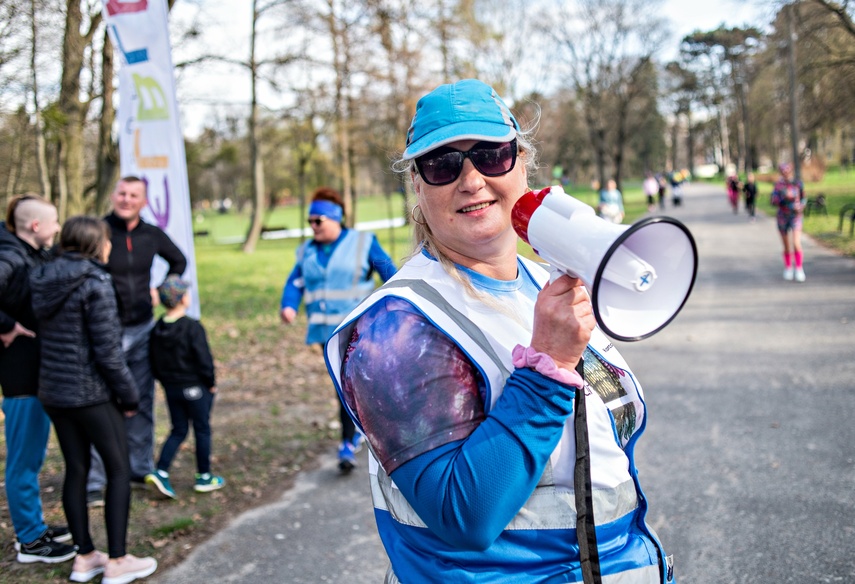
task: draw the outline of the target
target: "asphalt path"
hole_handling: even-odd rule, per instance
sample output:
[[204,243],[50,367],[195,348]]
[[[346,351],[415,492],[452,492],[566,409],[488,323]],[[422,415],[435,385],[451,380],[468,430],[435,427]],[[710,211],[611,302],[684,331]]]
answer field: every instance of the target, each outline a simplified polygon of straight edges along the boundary
[[[696,239],[700,258],[696,287],[682,312],[665,330],[638,343],[616,343],[644,386],[648,410],[647,430],[636,451],[640,477],[651,506],[648,519],[675,560],[675,572],[681,584],[855,583],[855,266],[855,260],[839,256],[808,239],[804,242],[806,283],[782,281],[781,246],[773,218],[761,215],[751,224],[744,213],[733,215],[722,187],[688,185],[681,207],[667,206],[664,213],[685,222]],[[303,474],[280,501],[248,512],[189,554],[183,563],[149,581],[173,584],[224,582],[259,583],[346,582],[380,584],[388,564],[374,526],[363,453],[360,466],[350,476],[339,476],[331,452],[318,470]]]

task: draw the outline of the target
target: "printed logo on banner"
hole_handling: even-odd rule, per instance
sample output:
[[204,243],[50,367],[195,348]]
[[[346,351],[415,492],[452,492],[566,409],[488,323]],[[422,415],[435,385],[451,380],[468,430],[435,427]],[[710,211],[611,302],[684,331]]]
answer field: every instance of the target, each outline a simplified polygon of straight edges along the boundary
[[148,53],[146,48],[129,51],[126,50],[121,40],[117,27],[114,25],[109,25],[109,28],[113,31],[113,36],[116,40],[116,43],[125,60],[126,64],[130,65],[134,64],[143,63],[148,61]]
[[139,101],[137,119],[141,121],[160,120],[166,120],[170,119],[168,104],[165,92],[153,77],[144,77],[134,73],[132,76]]
[[134,129],[134,158],[139,168],[144,169],[169,169],[169,157],[165,155],[147,155],[143,154],[140,142],[141,133],[139,128]]
[[[169,224],[170,206],[170,198],[168,180],[168,176],[163,176],[163,198],[148,196],[148,206],[160,229],[165,230]],[[149,192],[149,182],[147,177],[141,177],[146,186],[146,191]]]
[[109,15],[112,16],[117,14],[121,14],[141,12],[147,10],[148,0],[108,0],[106,3],[106,8]]

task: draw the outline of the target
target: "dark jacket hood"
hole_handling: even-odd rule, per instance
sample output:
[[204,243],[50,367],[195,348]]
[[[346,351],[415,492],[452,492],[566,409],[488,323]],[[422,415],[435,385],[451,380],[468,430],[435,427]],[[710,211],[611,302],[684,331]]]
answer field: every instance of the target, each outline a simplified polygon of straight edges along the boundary
[[53,249],[38,249],[34,248],[28,243],[21,239],[15,234],[9,231],[5,221],[0,221],[0,254],[12,252],[18,255],[27,262],[33,261],[42,262],[48,261],[54,257],[55,253]]
[[184,332],[180,326],[175,326],[177,322],[168,323],[162,319],[159,319],[152,330],[151,335],[160,346],[167,350],[172,350],[179,346],[184,336]]
[[102,264],[94,260],[83,257],[75,253],[65,253],[54,260],[32,271],[30,277],[33,310],[37,319],[49,318],[61,308],[70,295],[90,277],[107,277]]
[[26,255],[26,251],[24,247],[25,243],[14,234],[8,230],[5,222],[0,222],[0,251],[13,251],[23,257]]

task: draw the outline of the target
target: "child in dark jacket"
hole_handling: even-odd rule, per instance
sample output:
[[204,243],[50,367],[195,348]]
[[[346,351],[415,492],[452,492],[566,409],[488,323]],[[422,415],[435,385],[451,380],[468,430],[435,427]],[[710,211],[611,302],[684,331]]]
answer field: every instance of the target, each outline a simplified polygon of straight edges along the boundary
[[163,447],[154,472],[146,476],[146,482],[152,484],[165,496],[177,498],[169,480],[169,468],[192,423],[195,437],[197,473],[194,487],[196,492],[209,492],[224,487],[224,478],[210,474],[211,437],[210,416],[216,390],[214,363],[203,326],[196,320],[185,315],[190,303],[189,282],[171,274],[158,289],[160,300],[168,312],[155,324],[150,337],[150,357],[153,375],[164,386],[172,427],[171,432]]

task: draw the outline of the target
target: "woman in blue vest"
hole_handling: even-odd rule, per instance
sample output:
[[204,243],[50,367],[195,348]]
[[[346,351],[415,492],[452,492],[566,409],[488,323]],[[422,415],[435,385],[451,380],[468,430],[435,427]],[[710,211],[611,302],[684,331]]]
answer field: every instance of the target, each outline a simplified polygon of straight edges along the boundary
[[[581,281],[564,275],[551,283],[545,269],[517,255],[517,237],[511,223],[511,208],[527,189],[527,178],[537,164],[528,131],[523,131],[506,105],[491,87],[472,79],[438,87],[420,100],[407,135],[407,147],[397,168],[412,181],[417,205],[413,209],[416,251],[395,276],[349,315],[326,345],[327,364],[341,397],[367,439],[371,453],[369,472],[378,529],[390,560],[386,583],[537,582],[672,583],[671,561],[644,520],[648,504],[638,483],[633,450],[647,420],[641,387],[616,349],[597,328],[589,297]],[[575,489],[576,431],[588,439],[590,464],[586,485]]]
[[[284,286],[280,308],[280,317],[284,324],[292,324],[302,301],[305,305],[308,318],[307,344],[323,344],[348,313],[374,290],[374,273],[378,274],[383,281],[389,280],[396,271],[395,265],[373,234],[346,228],[344,224],[343,202],[340,194],[331,188],[321,187],[314,192],[308,214],[308,222],[313,231],[313,239],[298,247],[296,263]],[[356,464],[355,455],[361,445],[361,435],[356,432],[353,422],[343,406],[339,409],[342,428],[342,442],[338,451],[339,467],[342,472],[349,472]]]

